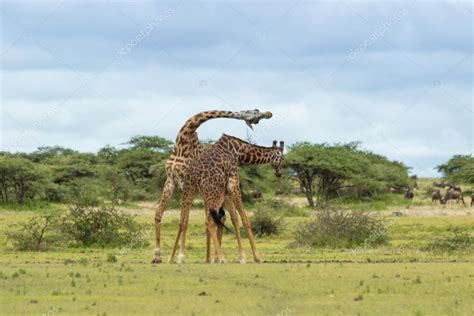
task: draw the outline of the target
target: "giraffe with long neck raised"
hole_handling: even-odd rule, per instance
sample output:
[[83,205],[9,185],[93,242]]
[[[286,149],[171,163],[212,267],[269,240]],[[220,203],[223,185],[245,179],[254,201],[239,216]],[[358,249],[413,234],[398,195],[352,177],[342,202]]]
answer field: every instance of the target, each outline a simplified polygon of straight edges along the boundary
[[255,241],[248,218],[244,210],[240,188],[240,180],[237,170],[238,165],[245,164],[272,164],[277,177],[281,176],[280,164],[283,159],[284,142],[280,142],[280,147],[274,142],[272,147],[265,147],[254,145],[237,138],[224,134],[215,144],[192,161],[184,180],[180,223],[173,251],[170,259],[173,263],[178,244],[180,248],[179,259],[183,260],[185,253],[185,238],[190,208],[197,191],[201,194],[204,201],[206,213],[207,250],[206,255],[206,262],[210,262],[210,240],[214,241],[217,262],[223,262],[224,259],[221,248],[222,235],[223,231],[222,214],[217,213],[222,207],[224,203],[227,205],[235,231],[239,250],[239,262],[246,260],[242,247],[238,218],[233,207],[235,206],[248,236],[254,260],[260,262],[259,256],[256,249]]
[[177,184],[181,189],[184,176],[188,165],[191,160],[204,152],[205,148],[200,142],[196,131],[201,125],[209,120],[219,118],[229,118],[233,119],[244,120],[251,128],[253,124],[258,124],[261,119],[266,119],[271,118],[272,114],[268,112],[263,113],[257,110],[235,112],[229,111],[216,111],[218,110],[198,113],[187,120],[178,133],[172,152],[166,163],[165,168],[167,177],[164,186],[163,192],[157,209],[155,213],[155,254],[152,263],[161,263],[161,225],[162,217],[168,202]]

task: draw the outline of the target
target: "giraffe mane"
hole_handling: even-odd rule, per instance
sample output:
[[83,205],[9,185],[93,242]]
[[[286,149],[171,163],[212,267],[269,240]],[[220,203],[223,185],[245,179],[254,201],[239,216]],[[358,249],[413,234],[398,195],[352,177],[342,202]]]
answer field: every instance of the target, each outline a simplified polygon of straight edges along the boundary
[[274,147],[268,147],[255,144],[249,142],[241,139],[237,137],[226,134],[222,134],[221,138],[217,141],[222,140],[228,138],[235,140],[241,143],[243,143],[250,146],[263,149],[274,149]]

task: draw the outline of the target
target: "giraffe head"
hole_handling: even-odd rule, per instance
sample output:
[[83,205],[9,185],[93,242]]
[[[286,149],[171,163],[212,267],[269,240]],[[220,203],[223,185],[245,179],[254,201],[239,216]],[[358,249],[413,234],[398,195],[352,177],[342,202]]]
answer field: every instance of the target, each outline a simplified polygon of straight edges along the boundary
[[252,124],[258,124],[261,119],[268,119],[272,117],[272,113],[270,112],[261,112],[257,109],[253,110],[242,111],[239,113],[242,119],[244,119],[248,126],[253,130],[253,128]]
[[281,177],[281,164],[284,159],[284,154],[283,156],[284,150],[284,142],[280,141],[279,147],[277,147],[277,141],[275,140],[274,139],[272,148],[276,149],[275,150],[272,155],[271,160],[271,164],[275,171],[276,178],[277,177]]

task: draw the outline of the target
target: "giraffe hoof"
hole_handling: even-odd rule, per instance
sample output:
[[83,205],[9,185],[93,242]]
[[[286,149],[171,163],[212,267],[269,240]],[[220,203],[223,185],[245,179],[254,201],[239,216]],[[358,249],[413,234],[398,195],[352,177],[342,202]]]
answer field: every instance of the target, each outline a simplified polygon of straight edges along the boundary
[[261,263],[261,259],[258,257],[254,259],[255,263]]
[[161,258],[157,258],[155,257],[152,261],[151,263],[154,264],[161,264],[162,262]]
[[177,263],[180,264],[184,264],[185,262],[185,255],[183,254],[179,254],[177,259]]
[[239,260],[239,263],[242,264],[246,264],[246,260],[245,257],[241,257]]

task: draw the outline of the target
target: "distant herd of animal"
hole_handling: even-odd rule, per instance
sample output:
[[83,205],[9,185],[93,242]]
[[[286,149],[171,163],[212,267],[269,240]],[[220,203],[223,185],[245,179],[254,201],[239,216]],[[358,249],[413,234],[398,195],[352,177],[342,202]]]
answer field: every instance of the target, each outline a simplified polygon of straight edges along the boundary
[[[433,186],[437,188],[432,193],[432,202],[436,202],[444,205],[456,201],[457,203],[461,202],[465,205],[465,201],[460,187],[450,183],[444,182],[433,182]],[[409,188],[405,191],[404,197],[408,200],[413,200],[415,195],[413,189]],[[444,198],[441,193],[440,188],[447,188],[447,191]],[[474,192],[471,196],[471,204],[470,202],[471,208],[474,204]]]

